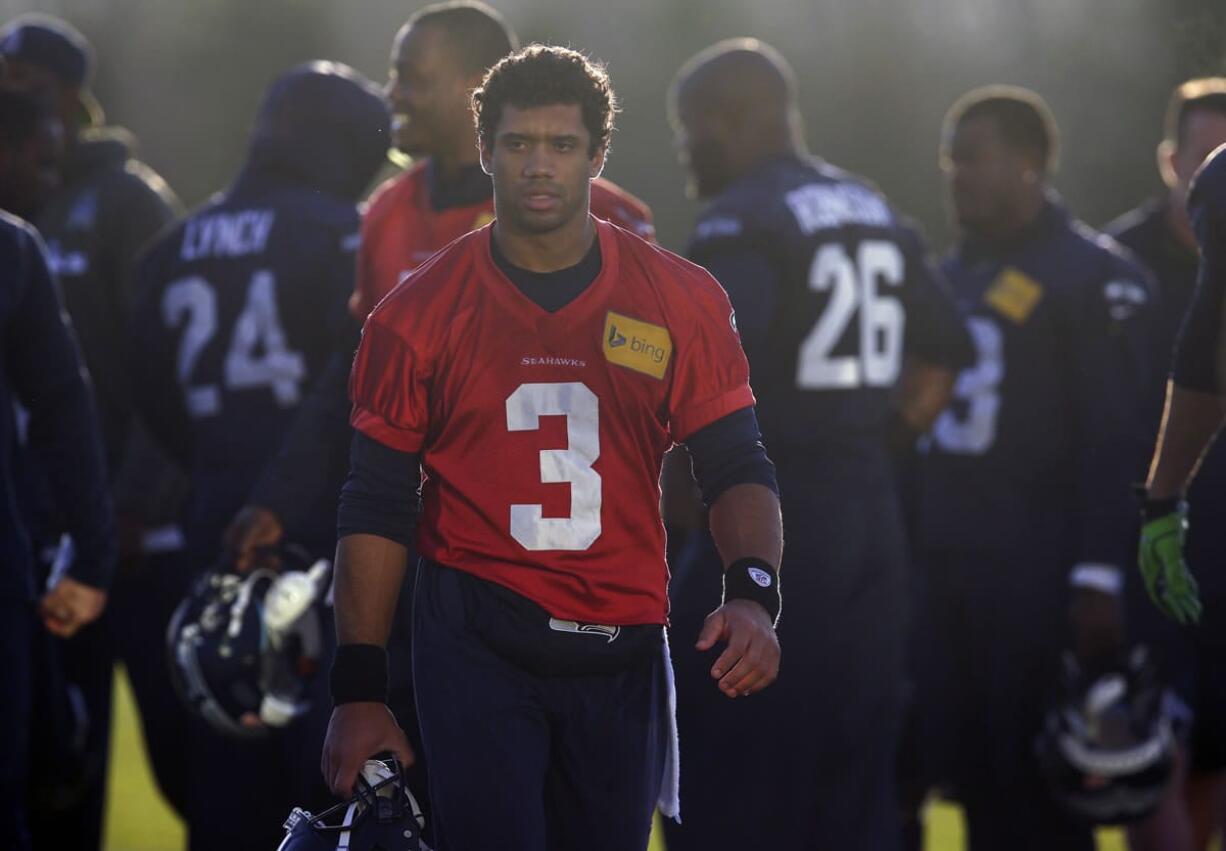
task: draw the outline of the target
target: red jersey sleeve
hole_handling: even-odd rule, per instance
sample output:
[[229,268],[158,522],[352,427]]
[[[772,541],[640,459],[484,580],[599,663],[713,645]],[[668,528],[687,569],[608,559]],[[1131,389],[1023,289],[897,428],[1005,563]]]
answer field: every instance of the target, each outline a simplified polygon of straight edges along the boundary
[[422,448],[429,422],[429,393],[431,381],[427,360],[394,330],[371,317],[366,323],[350,377],[350,394],[353,405],[351,420],[353,427],[375,440],[398,451],[417,452]]
[[688,287],[684,295],[689,300],[683,307],[688,319],[679,329],[675,370],[669,395],[670,431],[673,440],[680,443],[705,426],[735,411],[755,405],[755,401],[749,382],[749,367],[740,343],[731,305],[725,292],[706,271],[691,266],[694,271],[689,277]]
[[594,215],[625,229],[650,242],[655,242],[655,231],[652,212],[645,202],[608,180],[598,177],[591,185],[591,210]]

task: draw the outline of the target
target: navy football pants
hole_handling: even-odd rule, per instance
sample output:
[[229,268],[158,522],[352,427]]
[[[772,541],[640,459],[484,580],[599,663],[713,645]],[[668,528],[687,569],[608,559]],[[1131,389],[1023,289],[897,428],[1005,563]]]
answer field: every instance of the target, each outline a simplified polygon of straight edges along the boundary
[[1041,726],[1045,703],[1057,681],[1060,649],[1068,645],[1068,590],[1061,559],[1045,552],[942,550],[922,554],[929,592],[924,659],[918,670],[921,680],[920,727],[928,732],[930,774],[948,783],[965,810],[970,851],[1090,851],[1094,846],[1090,829],[1066,816],[1046,789],[1034,752],[1034,742]]
[[[722,646],[701,655],[692,648],[704,617],[720,603],[721,563],[707,535],[698,536],[692,550],[682,555],[674,578],[672,631],[678,690],[678,723],[681,746],[681,824],[665,823],[669,851],[752,848],[779,851],[889,851],[899,848],[901,830],[895,791],[895,756],[903,705],[903,645],[906,611],[903,534],[889,470],[884,464],[857,464],[832,458],[818,470],[779,465],[786,544],[781,580],[784,601],[778,631],[782,652],[780,675],[774,684],[752,697],[731,700],[718,691],[709,671]],[[812,494],[814,481],[822,483],[822,493]]]
[[1161,614],[1149,599],[1140,580],[1130,576],[1127,586],[1128,622],[1131,635],[1151,648],[1163,677],[1193,712],[1189,743],[1192,773],[1214,773],[1226,770],[1226,583],[1221,570],[1226,558],[1226,513],[1211,506],[1199,508],[1193,501],[1185,553],[1189,566],[1199,580],[1204,611],[1201,622],[1193,627],[1182,626]]
[[499,657],[469,630],[457,572],[424,563],[420,564],[414,604],[413,673],[429,775],[432,824],[437,851],[630,851],[647,848],[662,773],[667,730],[662,655],[619,674],[547,677],[533,675]]
[[[101,847],[109,761],[114,651],[113,613],[105,611],[99,619],[66,640],[46,635],[41,638],[52,646],[44,646],[46,667],[35,672],[34,740],[32,746],[34,780],[31,784],[31,832],[34,849],[56,849],[65,848],[96,849]],[[55,727],[67,720],[63,710],[65,681],[75,687],[88,719],[82,749],[73,748],[73,756],[60,771],[47,772],[45,761],[65,747],[65,740],[79,731],[69,723],[67,731]]]
[[109,604],[118,659],[122,659],[139,712],[145,747],[158,787],[167,801],[182,818],[185,814],[189,772],[185,744],[188,734],[188,711],[176,694],[170,679],[166,647],[166,633],[171,615],[187,591],[190,579],[187,563],[180,552],[147,555],[132,576],[119,576],[112,590]]
[[35,628],[32,604],[26,600],[0,599],[0,847],[22,851],[29,848],[29,841],[26,805],[26,788],[28,777],[28,748],[32,678],[31,663],[31,631]]

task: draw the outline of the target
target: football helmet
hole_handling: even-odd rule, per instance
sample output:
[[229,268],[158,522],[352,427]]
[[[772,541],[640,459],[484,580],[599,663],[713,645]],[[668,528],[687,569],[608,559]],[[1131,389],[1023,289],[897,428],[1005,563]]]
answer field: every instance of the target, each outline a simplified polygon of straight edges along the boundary
[[1095,824],[1124,824],[1144,818],[1159,804],[1173,777],[1181,710],[1179,701],[1161,684],[1144,646],[1139,646],[1095,671],[1086,671],[1071,653],[1064,654],[1061,695],[1048,711],[1036,747],[1043,773],[1055,798],[1072,814]]
[[181,698],[197,714],[222,733],[243,738],[264,736],[270,728],[283,727],[310,709],[309,689],[324,651],[325,603],[331,572],[331,562],[322,559],[311,563],[308,554],[292,546],[277,548],[280,568],[275,569],[266,562],[242,574],[232,571],[227,563],[217,566],[200,576],[174,613],[168,626],[167,641],[172,679]]
[[381,754],[380,758],[367,760],[357,779],[355,796],[334,806],[316,816],[298,807],[294,808],[284,825],[287,833],[277,851],[430,851],[420,838],[425,822],[421,809],[405,783],[399,762],[389,754]]

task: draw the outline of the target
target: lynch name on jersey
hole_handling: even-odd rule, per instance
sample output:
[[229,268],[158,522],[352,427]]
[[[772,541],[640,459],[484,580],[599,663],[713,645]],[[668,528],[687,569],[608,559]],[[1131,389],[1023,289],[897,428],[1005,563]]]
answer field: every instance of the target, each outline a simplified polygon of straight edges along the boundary
[[227,212],[188,220],[185,229],[179,258],[184,261],[202,260],[210,257],[235,258],[264,252],[275,220],[275,212],[267,209],[249,209],[236,212]]

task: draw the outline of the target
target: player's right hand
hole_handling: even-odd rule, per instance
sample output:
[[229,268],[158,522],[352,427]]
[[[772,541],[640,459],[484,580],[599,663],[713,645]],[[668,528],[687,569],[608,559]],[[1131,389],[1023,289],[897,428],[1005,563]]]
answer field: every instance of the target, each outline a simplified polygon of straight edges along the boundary
[[330,718],[321,759],[321,769],[325,782],[338,798],[347,798],[352,795],[357,775],[371,755],[386,751],[390,752],[405,766],[413,764],[415,757],[406,737],[389,708],[382,702],[352,702],[335,707]]
[[1160,611],[1180,623],[1187,624],[1198,622],[1202,611],[1198,586],[1184,559],[1184,544],[1187,530],[1186,507],[1181,504],[1176,510],[1143,523],[1140,538],[1138,563],[1150,598]]
[[258,549],[275,545],[283,538],[284,530],[278,514],[262,506],[248,505],[240,509],[223,534],[223,544],[226,550],[231,556],[236,570],[243,572],[253,567]]
[[108,592],[80,582],[65,575],[44,596],[39,604],[39,611],[46,629],[59,638],[69,638],[81,629],[96,620],[104,612]]

